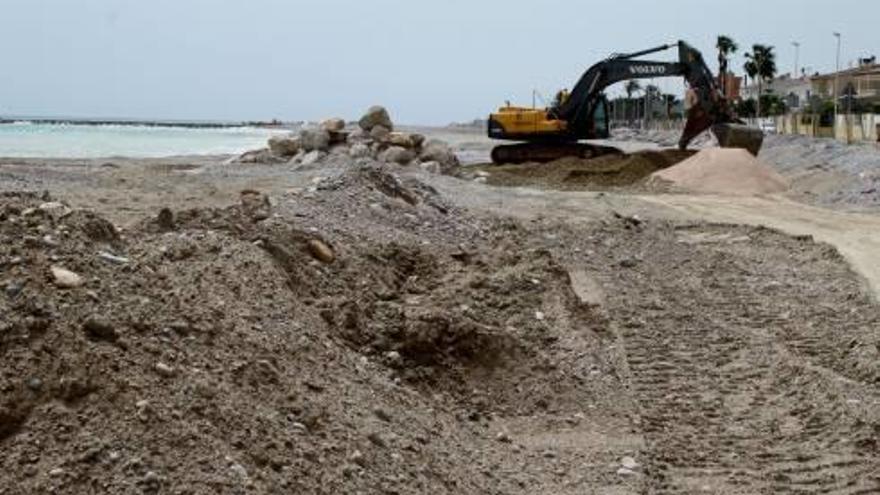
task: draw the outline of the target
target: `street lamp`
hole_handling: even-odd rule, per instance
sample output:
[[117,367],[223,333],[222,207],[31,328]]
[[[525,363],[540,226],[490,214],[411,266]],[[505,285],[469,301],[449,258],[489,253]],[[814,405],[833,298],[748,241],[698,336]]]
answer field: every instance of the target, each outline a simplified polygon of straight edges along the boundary
[[793,47],[794,45],[795,51],[795,56],[794,71],[793,78],[797,78],[798,76],[799,64],[799,50],[801,45],[800,43],[795,41],[796,42],[792,42]]
[[834,100],[834,127],[833,125],[835,139],[837,138],[837,134],[839,102],[838,94],[839,88],[840,62],[841,40],[841,33],[837,32],[832,33],[837,40],[836,71],[834,81],[834,92],[833,96]]

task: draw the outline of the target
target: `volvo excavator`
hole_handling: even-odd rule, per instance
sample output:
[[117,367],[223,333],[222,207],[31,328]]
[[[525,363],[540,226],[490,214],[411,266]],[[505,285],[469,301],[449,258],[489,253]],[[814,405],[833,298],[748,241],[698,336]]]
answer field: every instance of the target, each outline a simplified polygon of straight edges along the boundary
[[[757,155],[763,142],[763,134],[760,129],[749,127],[735,116],[722,92],[716,79],[706,65],[700,52],[685,42],[680,42],[629,54],[615,54],[588,69],[569,93],[562,91],[551,106],[543,109],[511,106],[509,103],[488,118],[488,136],[493,139],[515,141],[521,143],[497,146],[492,151],[492,160],[495,164],[534,162],[546,162],[569,156],[588,158],[619,150],[609,147],[582,143],[581,140],[604,139],[610,137],[609,104],[603,91],[612,84],[634,79],[649,79],[665,77],[684,77],[689,87],[689,98],[691,105],[687,113],[687,120],[678,145],[684,150],[694,138],[708,129],[712,130],[722,147],[744,148]],[[673,48],[678,48],[678,62],[662,62],[639,60],[641,57]]]

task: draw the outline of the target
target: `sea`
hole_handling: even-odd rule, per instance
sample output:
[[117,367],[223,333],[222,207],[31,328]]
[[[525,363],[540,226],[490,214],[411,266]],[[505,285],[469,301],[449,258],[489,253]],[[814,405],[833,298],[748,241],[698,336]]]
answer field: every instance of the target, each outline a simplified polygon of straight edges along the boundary
[[89,158],[122,157],[146,158],[191,155],[213,155],[236,154],[249,150],[265,147],[268,138],[275,134],[290,132],[285,129],[242,124],[210,123],[103,122],[14,119],[0,120],[0,157],[23,158]]

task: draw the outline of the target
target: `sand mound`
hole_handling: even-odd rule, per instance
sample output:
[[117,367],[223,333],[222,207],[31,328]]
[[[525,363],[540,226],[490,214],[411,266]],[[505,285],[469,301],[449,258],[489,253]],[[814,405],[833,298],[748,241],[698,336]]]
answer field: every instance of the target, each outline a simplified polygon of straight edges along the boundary
[[589,159],[569,157],[546,163],[530,163],[511,165],[490,165],[480,169],[489,174],[486,182],[492,185],[520,187],[537,187],[561,190],[601,190],[628,187],[644,179],[654,172],[666,168],[691,156],[693,151],[662,150],[658,151],[646,151],[630,154],[612,154]]
[[674,188],[695,192],[732,194],[743,195],[775,193],[785,191],[788,187],[787,181],[770,167],[743,149],[721,148],[709,148],[700,151],[692,157],[666,169],[652,173],[648,183],[655,184],[669,185]]

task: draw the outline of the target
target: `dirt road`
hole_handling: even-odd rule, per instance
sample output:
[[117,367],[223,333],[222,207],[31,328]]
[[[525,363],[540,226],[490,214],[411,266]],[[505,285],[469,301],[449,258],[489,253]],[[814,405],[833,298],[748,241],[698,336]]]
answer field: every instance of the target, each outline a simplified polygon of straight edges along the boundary
[[711,222],[717,222],[767,226],[793,235],[802,236],[808,235],[821,242],[825,242],[835,246],[859,274],[863,276],[875,297],[880,297],[880,226],[880,216],[867,214],[843,212],[809,206],[782,198],[768,197],[735,197],[680,195],[640,195],[639,200],[672,208],[688,216]]

